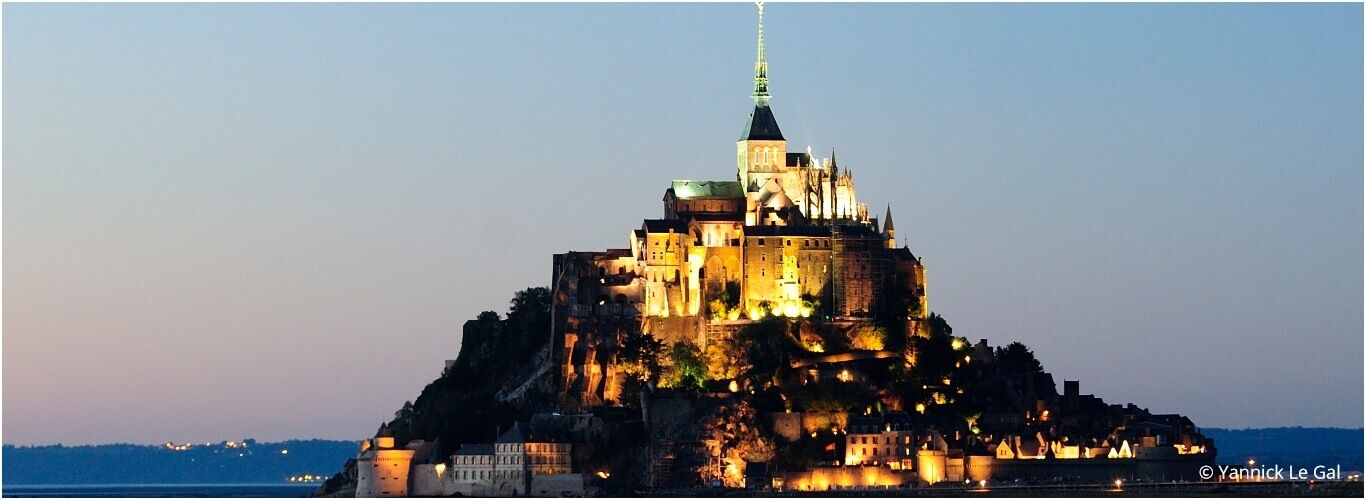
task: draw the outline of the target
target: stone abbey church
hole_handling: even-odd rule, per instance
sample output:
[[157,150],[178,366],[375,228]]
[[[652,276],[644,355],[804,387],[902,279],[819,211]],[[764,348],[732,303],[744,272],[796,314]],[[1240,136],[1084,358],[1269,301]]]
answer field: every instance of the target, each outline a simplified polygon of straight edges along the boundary
[[880,315],[897,316],[905,328],[895,335],[924,335],[927,309],[923,263],[906,247],[898,247],[890,206],[880,221],[857,198],[852,173],[838,164],[833,151],[828,159],[790,150],[770,104],[761,11],[753,93],[754,107],[737,141],[735,173],[731,180],[674,180],[664,192],[662,218],[645,220],[631,233],[627,248],[555,254],[552,279],[555,359],[561,374],[560,404],[567,411],[616,402],[620,395],[622,374],[616,369],[613,345],[623,329],[639,329],[666,343],[689,342],[704,348],[709,336],[731,332],[769,315],[806,318],[850,327]]

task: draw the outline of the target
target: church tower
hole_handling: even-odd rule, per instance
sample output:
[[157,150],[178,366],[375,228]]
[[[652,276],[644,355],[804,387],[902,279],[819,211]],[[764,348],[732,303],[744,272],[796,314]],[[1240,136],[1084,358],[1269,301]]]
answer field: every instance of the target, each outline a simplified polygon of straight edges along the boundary
[[753,94],[754,108],[737,144],[737,156],[738,178],[744,191],[763,189],[768,180],[780,176],[786,166],[786,143],[769,105],[770,94],[768,89],[767,66],[765,55],[763,29],[763,2],[758,2],[759,15],[758,34],[758,47]]

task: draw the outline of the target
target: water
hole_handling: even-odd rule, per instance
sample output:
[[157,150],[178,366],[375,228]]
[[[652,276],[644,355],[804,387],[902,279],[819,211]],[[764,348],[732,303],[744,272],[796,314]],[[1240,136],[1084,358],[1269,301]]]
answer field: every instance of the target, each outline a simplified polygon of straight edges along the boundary
[[68,497],[83,498],[140,497],[167,498],[295,498],[307,496],[318,488],[318,484],[106,484],[95,485],[39,485],[3,486],[3,497],[40,498],[64,498]]

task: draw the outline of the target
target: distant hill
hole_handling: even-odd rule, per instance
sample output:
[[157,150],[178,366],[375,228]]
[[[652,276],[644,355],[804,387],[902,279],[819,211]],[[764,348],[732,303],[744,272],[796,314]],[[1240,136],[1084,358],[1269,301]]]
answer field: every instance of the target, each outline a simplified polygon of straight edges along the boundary
[[60,445],[18,447],[4,444],[1,457],[3,461],[3,482],[4,486],[67,484],[286,484],[294,477],[331,475],[338,464],[358,454],[358,443],[350,441],[296,440],[273,443],[259,443],[249,439],[242,442],[223,442],[215,444],[172,444],[157,446],[118,444],[68,447]]
[[1341,465],[1343,471],[1361,471],[1363,462],[1363,429],[1315,428],[1289,427],[1290,428],[1238,429],[1201,428],[1201,432],[1208,437],[1214,438],[1218,449],[1217,462],[1228,464],[1241,464],[1252,458],[1263,464],[1301,467],[1321,465],[1331,466]]

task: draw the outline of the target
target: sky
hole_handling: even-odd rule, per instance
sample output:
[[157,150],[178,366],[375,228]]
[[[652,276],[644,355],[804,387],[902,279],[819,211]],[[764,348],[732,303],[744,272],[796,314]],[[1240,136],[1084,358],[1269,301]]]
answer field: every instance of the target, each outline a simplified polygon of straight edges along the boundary
[[[753,4],[9,4],[3,6],[3,440],[4,444],[217,442],[225,439],[366,438],[458,355],[461,324],[486,309],[503,313],[515,290],[549,285],[552,253],[627,247],[629,230],[663,214],[662,195],[672,179],[734,179],[734,146],[750,110],[757,15]],[[1363,426],[1363,17],[1361,4],[767,4],[765,24],[772,107],[791,150],[835,151],[873,214],[892,206],[899,237],[927,266],[929,304],[963,337],[1028,344],[1057,380],[1080,380],[1082,393],[1191,417],[1199,427]]]

